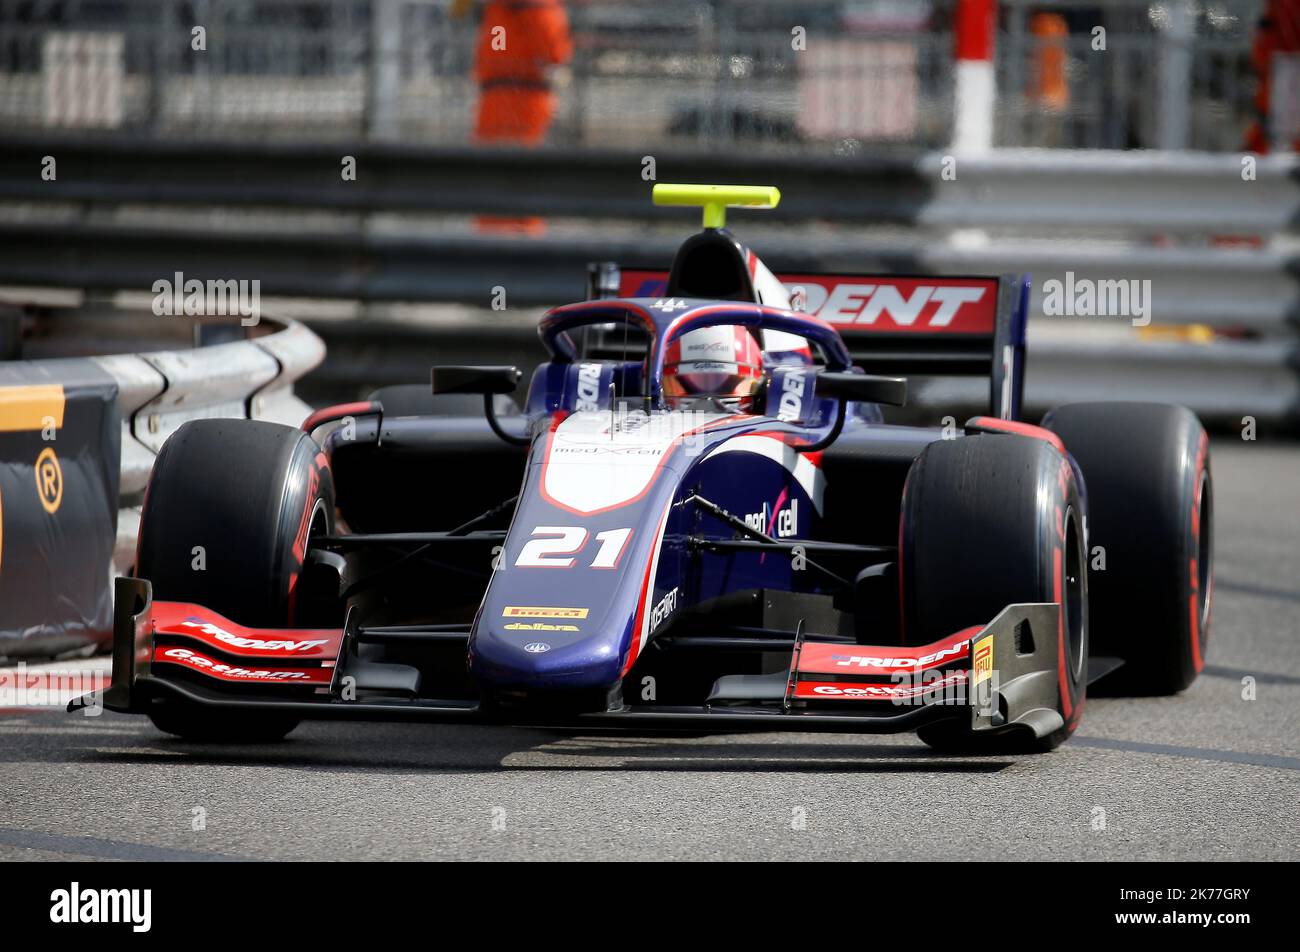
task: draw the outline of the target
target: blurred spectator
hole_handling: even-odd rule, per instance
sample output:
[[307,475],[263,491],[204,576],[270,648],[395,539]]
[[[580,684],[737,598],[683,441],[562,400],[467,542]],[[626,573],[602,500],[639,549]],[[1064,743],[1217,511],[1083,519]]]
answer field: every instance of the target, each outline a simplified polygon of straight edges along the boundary
[[[490,0],[483,7],[476,50],[474,73],[480,92],[476,130],[476,141],[534,146],[543,142],[555,111],[554,69],[570,62],[572,51],[567,15],[560,0]],[[457,3],[458,10],[464,10],[469,4]]]
[[1024,119],[1026,126],[1033,129],[1035,143],[1047,147],[1061,147],[1069,144],[1069,119],[1070,91],[1067,73],[1069,25],[1063,14],[1052,12],[1035,12],[1028,18],[1027,29],[1031,41],[1027,75],[1025,81],[1025,103],[1029,110]]
[[[475,55],[474,75],[479,88],[479,95],[475,142],[535,146],[543,142],[555,111],[556,99],[553,87],[555,70],[571,61],[572,51],[568,19],[560,0],[490,0],[483,7]],[[537,235],[545,230],[543,219],[492,216],[480,216],[475,223],[482,231],[509,231]],[[452,13],[465,15],[472,3],[456,0]]]
[[1058,13],[1039,12],[1032,15],[1029,24],[1029,31],[1037,41],[1034,60],[1030,94],[1040,108],[1059,113],[1068,107],[1070,99],[1066,73],[1067,54],[1066,41],[1069,32],[1065,17]]
[[[1300,130],[1273,130],[1270,126],[1274,105],[1272,99],[1275,93],[1291,97],[1293,113],[1295,108],[1294,101],[1300,94],[1294,89],[1274,90],[1272,86],[1277,61],[1283,57],[1300,58],[1300,0],[1267,0],[1258,25],[1252,50],[1252,61],[1258,80],[1255,102],[1256,118],[1248,130],[1246,137],[1246,149],[1261,154],[1269,152],[1275,138],[1288,132],[1295,137],[1289,144],[1290,150],[1300,152]],[[1295,76],[1295,68],[1288,75]]]

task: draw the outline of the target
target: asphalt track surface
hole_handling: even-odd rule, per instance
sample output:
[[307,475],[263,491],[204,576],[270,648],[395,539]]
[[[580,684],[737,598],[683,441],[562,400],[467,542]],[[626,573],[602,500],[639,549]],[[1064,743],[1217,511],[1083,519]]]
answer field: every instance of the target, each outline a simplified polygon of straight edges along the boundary
[[[1091,699],[1079,734],[1054,754],[1022,757],[942,758],[908,735],[575,736],[552,732],[492,728],[320,723],[304,725],[282,744],[258,747],[200,747],[166,737],[141,719],[111,714],[90,718],[51,711],[12,711],[0,716],[0,859],[603,859],[607,860],[908,859],[1295,859],[1300,849],[1300,451],[1295,445],[1219,441],[1213,446],[1218,534],[1213,628],[1206,672],[1186,694],[1168,699]],[[1242,699],[1244,677],[1255,678],[1256,699]],[[193,830],[196,808],[203,810],[204,829]]]

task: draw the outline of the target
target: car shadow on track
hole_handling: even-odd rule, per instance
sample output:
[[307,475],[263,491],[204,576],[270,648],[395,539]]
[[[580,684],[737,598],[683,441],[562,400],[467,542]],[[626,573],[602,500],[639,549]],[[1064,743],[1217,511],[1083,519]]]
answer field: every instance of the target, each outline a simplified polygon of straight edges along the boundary
[[284,741],[261,745],[194,744],[158,732],[146,723],[122,720],[106,731],[90,726],[53,736],[42,732],[37,743],[18,743],[0,754],[0,762],[12,756],[53,761],[104,764],[175,764],[241,766],[330,771],[386,771],[405,774],[616,771],[695,773],[994,773],[1016,764],[1015,758],[945,758],[918,744],[882,743],[863,739],[829,740],[827,735],[604,733],[497,727],[384,724],[308,724]]

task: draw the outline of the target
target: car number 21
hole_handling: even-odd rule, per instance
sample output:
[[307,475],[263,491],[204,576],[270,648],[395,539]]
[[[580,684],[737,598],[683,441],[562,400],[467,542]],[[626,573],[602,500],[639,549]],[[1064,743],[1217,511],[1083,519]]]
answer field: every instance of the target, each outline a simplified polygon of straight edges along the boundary
[[572,568],[586,548],[590,537],[599,544],[590,558],[589,567],[599,569],[616,569],[633,531],[632,527],[604,530],[591,536],[586,528],[571,526],[538,526],[532,531],[530,540],[524,544],[515,562],[516,567],[547,568]]

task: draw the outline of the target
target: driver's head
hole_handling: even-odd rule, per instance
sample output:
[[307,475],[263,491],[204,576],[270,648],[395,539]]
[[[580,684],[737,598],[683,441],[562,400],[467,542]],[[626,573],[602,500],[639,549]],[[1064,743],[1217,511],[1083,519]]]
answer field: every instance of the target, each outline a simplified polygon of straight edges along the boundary
[[665,357],[663,391],[672,407],[689,398],[715,398],[742,411],[750,411],[763,377],[762,349],[755,337],[744,327],[733,325],[717,325],[690,331],[669,344]]

